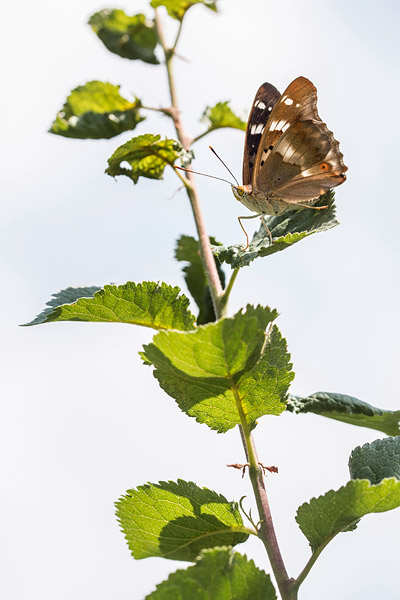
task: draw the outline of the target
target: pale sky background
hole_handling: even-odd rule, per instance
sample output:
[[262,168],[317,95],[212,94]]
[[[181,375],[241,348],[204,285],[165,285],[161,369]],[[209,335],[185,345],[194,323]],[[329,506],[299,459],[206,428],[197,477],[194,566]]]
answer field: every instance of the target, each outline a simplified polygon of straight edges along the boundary
[[[105,6],[93,0],[72,0],[68,3],[24,0],[3,7],[0,38],[3,61],[2,124],[2,325],[3,404],[0,431],[0,451],[3,461],[0,489],[0,596],[6,600],[142,600],[170,573],[186,564],[154,558],[140,561],[132,559],[114,516],[113,502],[131,486],[181,477],[216,490],[232,500],[247,494],[251,506],[250,484],[224,465],[244,460],[237,429],[220,436],[182,413],[141,364],[137,351],[152,338],[152,331],[125,325],[56,323],[26,329],[17,327],[40,313],[51,294],[66,287],[160,280],[186,289],[172,251],[180,233],[194,235],[194,225],[184,193],[171,197],[177,186],[175,174],[167,172],[164,182],[141,181],[136,187],[124,177],[115,182],[103,173],[112,150],[134,135],[153,131],[172,136],[170,121],[152,114],[136,130],[107,141],[70,140],[45,133],[71,88],[95,78],[122,85],[122,93],[139,95],[147,105],[165,105],[168,97],[164,69],[110,55],[86,24],[89,15]],[[189,62],[177,62],[177,82],[184,120],[190,133],[202,131],[197,121],[205,106],[225,99],[246,116],[258,86],[268,80],[282,90],[298,75],[308,76],[319,89],[319,112],[339,141],[349,170],[347,182],[337,190],[338,215],[342,225],[242,270],[232,294],[231,314],[248,302],[268,304],[280,310],[278,324],[288,343],[297,376],[290,391],[301,396],[320,390],[348,393],[382,408],[398,409],[399,308],[399,119],[399,4],[396,0],[370,1],[222,0],[220,16],[199,6],[190,10],[179,51]],[[254,435],[262,461],[279,466],[279,475],[268,477],[267,485],[282,552],[290,574],[296,577],[309,557],[308,544],[293,519],[299,504],[338,486],[348,481],[347,458],[354,447],[384,435],[317,417],[285,415],[280,418],[262,418]],[[356,532],[339,535],[323,553],[301,589],[300,599],[398,599],[400,510],[364,518]],[[244,213],[225,184],[203,178],[198,180],[208,231],[227,244],[244,241],[235,217]],[[236,174],[241,175],[243,132],[222,129],[196,145],[196,169],[226,177],[222,168],[207,149],[211,142]],[[262,544],[254,540],[236,548],[269,572]],[[147,8],[145,1],[117,4],[131,15]]]

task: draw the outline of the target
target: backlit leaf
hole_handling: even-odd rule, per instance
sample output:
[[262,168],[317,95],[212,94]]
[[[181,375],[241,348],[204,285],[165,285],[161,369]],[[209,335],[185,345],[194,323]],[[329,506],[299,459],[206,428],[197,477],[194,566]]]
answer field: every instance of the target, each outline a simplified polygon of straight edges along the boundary
[[140,176],[153,179],[162,179],[164,170],[167,165],[173,165],[178,158],[184,158],[187,154],[182,147],[180,143],[172,139],[166,139],[162,140],[160,135],[146,134],[134,138],[117,148],[108,160],[108,167],[105,172],[113,177],[121,175],[126,175],[136,183]]
[[32,325],[57,321],[80,321],[126,323],[140,325],[160,330],[164,329],[189,330],[194,328],[194,317],[188,310],[189,300],[183,295],[179,295],[180,289],[163,283],[145,282],[137,284],[129,282],[123,285],[106,285],[103,289],[98,287],[80,288],[69,288],[53,295],[53,299],[47,303],[48,307],[37,317],[26,325]]
[[366,479],[351,480],[337,491],[331,491],[300,506],[297,513],[296,519],[303,533],[307,538],[314,552],[319,551],[339,533],[354,526],[363,515],[388,511],[400,506],[400,481],[393,477],[382,480],[379,484],[372,484]]
[[158,585],[154,592],[147,596],[145,600],[276,600],[276,592],[269,576],[255,566],[253,561],[240,554],[235,552],[230,548],[221,547],[202,551],[195,564],[184,570],[179,570],[169,576],[167,580]]
[[139,59],[147,63],[154,64],[160,63],[154,53],[154,50],[158,42],[154,21],[147,20],[144,14],[139,14],[132,16],[128,16],[124,11],[117,9],[104,9],[90,16],[89,24],[108,50],[124,58],[133,59]]
[[229,102],[220,102],[212,107],[207,107],[204,112],[201,120],[206,124],[209,131],[220,128],[228,127],[243,130],[245,130],[247,123],[235,114],[229,106]]
[[237,504],[206,488],[200,488],[195,483],[179,480],[175,483],[171,481],[154,484],[150,483],[127,491],[116,504],[118,520],[124,533],[133,557],[139,559],[150,557],[162,557],[174,560],[194,561],[201,550],[226,544],[235,545],[245,541],[251,531],[244,527]]
[[155,8],[162,6],[166,8],[169,15],[174,18],[181,21],[185,15],[187,10],[191,7],[197,4],[201,4],[216,12],[217,10],[217,0],[151,0],[151,6]]
[[69,95],[63,107],[58,113],[49,131],[55,134],[67,137],[85,139],[92,139],[111,138],[125,131],[135,129],[136,125],[144,119],[139,113],[140,102],[137,98],[132,103],[120,95],[118,86],[110,83],[98,81],[89,81],[85,85],[76,87]]
[[177,332],[161,332],[154,337],[152,343],[144,347],[143,355],[147,363],[155,366],[154,375],[163,389],[176,400],[182,411],[219,432],[224,432],[241,422],[240,417],[241,412],[249,424],[253,424],[258,417],[267,414],[279,415],[284,409],[288,387],[294,376],[291,370],[290,357],[286,348],[286,342],[272,322],[277,317],[277,312],[268,308],[247,306],[246,311],[238,313],[233,317],[198,327],[195,331],[185,334]]

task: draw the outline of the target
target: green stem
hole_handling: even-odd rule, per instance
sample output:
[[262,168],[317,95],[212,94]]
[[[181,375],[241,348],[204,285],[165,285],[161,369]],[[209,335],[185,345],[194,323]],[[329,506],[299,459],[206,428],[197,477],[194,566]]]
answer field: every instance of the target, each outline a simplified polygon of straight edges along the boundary
[[239,268],[235,268],[233,271],[228,284],[224,291],[223,295],[220,301],[221,307],[225,308],[227,306],[232,289],[236,279],[239,273]]
[[216,129],[214,128],[210,128],[212,129],[208,129],[194,138],[193,137],[192,143],[195,143],[210,133]]
[[292,584],[292,589],[298,590],[300,586],[303,582],[309,573],[311,569],[319,557],[322,552],[325,548],[332,540],[337,534],[335,531],[335,534],[331,535],[325,542],[314,551],[306,564],[304,568],[299,575]]
[[177,33],[173,47],[172,46],[171,51],[174,55],[175,54],[177,45],[182,31],[183,19],[179,22],[179,25]]

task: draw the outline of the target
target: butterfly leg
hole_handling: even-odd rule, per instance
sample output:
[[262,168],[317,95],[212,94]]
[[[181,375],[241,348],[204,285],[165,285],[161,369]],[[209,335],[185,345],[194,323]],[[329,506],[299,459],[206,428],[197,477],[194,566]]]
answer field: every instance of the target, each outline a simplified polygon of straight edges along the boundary
[[263,225],[266,230],[270,240],[271,246],[273,243],[272,235],[264,220],[264,217],[262,216],[261,215],[260,219]]
[[246,247],[241,250],[242,252],[246,251],[249,247],[249,240],[248,235],[241,221],[243,219],[250,219],[255,218],[259,216],[259,214],[255,214],[257,215],[244,216],[238,217],[238,220],[241,227],[246,237],[247,242]]

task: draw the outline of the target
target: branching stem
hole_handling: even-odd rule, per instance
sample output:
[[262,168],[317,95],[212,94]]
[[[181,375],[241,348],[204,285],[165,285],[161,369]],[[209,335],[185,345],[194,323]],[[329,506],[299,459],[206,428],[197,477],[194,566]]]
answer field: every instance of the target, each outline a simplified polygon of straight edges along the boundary
[[[219,319],[223,314],[220,305],[220,299],[223,293],[222,287],[212,252],[210,247],[209,238],[207,234],[198,196],[194,175],[188,172],[186,180],[191,185],[186,185],[186,189],[191,205],[194,217],[198,235],[201,255],[205,272],[207,278],[214,307],[215,313]],[[174,54],[180,31],[178,33],[176,41],[173,50],[167,47],[158,9],[156,9],[156,15],[155,19],[158,37],[164,52],[166,67],[167,71],[173,118],[176,131],[179,140],[185,149],[189,149],[190,145],[190,140],[186,134],[181,121],[172,66]]]
[[[256,500],[260,521],[258,536],[264,544],[278,585],[282,600],[297,600],[297,587],[293,586],[294,580],[289,579],[279,548],[274,529],[265,487],[263,474],[247,420],[235,385],[232,380],[232,388],[235,394],[237,407],[241,421],[240,431],[247,460],[249,464],[249,474]],[[191,205],[199,238],[200,251],[217,319],[223,317],[225,313],[229,296],[238,273],[238,268],[233,273],[224,294],[211,250],[200,205],[194,177],[192,173],[188,172],[186,178],[176,171],[185,186]],[[181,120],[175,85],[172,63],[181,31],[180,25],[173,48],[167,46],[159,13],[156,8],[155,22],[159,40],[164,52],[171,103],[170,113],[173,119],[178,138],[184,148],[188,150],[192,140],[187,136]],[[205,134],[201,134],[196,140],[200,139]]]

